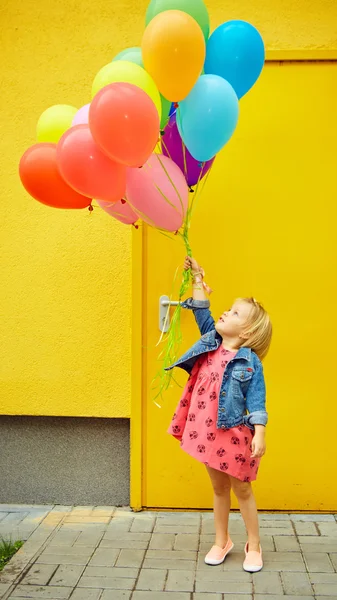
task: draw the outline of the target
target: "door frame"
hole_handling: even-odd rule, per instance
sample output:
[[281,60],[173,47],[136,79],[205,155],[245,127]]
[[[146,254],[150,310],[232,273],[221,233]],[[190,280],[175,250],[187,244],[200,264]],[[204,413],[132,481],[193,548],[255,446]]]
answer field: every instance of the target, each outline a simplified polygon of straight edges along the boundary
[[[130,506],[135,511],[147,510],[143,505],[143,443],[144,422],[143,400],[145,396],[146,381],[144,377],[144,357],[143,348],[146,344],[146,325],[144,309],[146,305],[146,271],[144,267],[146,263],[146,244],[147,226],[142,223],[138,229],[132,227],[132,279],[132,289],[131,293],[132,313],[131,374],[131,406],[130,429]],[[266,52],[266,62],[316,62],[337,61],[337,49],[320,49],[299,50],[270,50]]]

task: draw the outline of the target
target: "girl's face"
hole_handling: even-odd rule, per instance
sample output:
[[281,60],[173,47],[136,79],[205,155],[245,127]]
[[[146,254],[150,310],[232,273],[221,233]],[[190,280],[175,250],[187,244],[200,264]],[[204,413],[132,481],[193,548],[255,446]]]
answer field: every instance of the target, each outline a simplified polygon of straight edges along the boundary
[[215,324],[215,328],[218,333],[223,336],[237,338],[241,334],[249,316],[252,309],[252,306],[246,302],[237,300],[233,305],[232,308],[222,314],[219,319]]

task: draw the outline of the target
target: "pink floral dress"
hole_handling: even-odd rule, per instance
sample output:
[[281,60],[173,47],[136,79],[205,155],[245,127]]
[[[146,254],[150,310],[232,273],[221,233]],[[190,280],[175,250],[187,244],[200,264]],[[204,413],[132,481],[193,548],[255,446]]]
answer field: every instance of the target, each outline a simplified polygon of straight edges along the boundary
[[219,349],[207,353],[196,361],[186,385],[182,396],[167,432],[179,440],[182,449],[205,465],[224,472],[242,481],[250,482],[256,479],[260,460],[259,458],[251,458],[252,448],[251,444],[254,432],[244,424],[227,430],[216,428],[218,407],[218,401],[223,375],[229,361],[235,356],[236,352],[231,352],[220,345]]

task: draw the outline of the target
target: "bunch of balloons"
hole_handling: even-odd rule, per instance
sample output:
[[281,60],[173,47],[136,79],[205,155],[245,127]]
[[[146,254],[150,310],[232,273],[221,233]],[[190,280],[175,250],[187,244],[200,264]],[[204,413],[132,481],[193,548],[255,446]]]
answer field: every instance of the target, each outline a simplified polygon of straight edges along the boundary
[[91,102],[79,109],[68,105],[56,105],[49,108],[40,116],[37,126],[37,143],[30,147],[21,158],[19,170],[22,183],[31,196],[44,204],[59,208],[91,208],[93,198],[104,211],[126,224],[134,224],[139,218],[153,226],[170,231],[177,231],[182,225],[188,209],[189,187],[196,185],[208,172],[216,155],[232,137],[238,121],[239,100],[254,85],[262,70],[264,62],[264,44],[258,31],[247,22],[235,20],[223,23],[210,35],[209,16],[203,0],[151,0],[146,13],[146,26],[140,47],[126,48],[100,69],[93,81]]

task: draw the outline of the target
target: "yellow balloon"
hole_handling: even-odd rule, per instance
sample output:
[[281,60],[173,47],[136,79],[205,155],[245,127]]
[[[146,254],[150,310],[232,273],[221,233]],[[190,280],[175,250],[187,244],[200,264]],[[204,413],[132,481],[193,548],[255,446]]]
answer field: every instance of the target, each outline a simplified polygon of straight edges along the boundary
[[102,88],[112,83],[122,82],[136,85],[149,95],[156,107],[160,118],[161,118],[162,106],[159,92],[152,78],[143,68],[136,64],[126,61],[120,60],[118,61],[114,61],[106,65],[97,73],[92,86],[92,97],[96,95]]
[[177,10],[167,10],[157,15],[151,20],[144,33],[142,41],[142,56],[145,69],[152,77],[162,95],[167,99],[174,102],[182,101],[189,93],[195,84],[202,71],[205,59],[206,49],[204,35],[198,23],[187,13]]
[[37,124],[37,138],[38,142],[50,142],[57,143],[64,133],[71,127],[73,119],[78,110],[78,109],[70,105],[54,105],[45,110],[40,117]]

